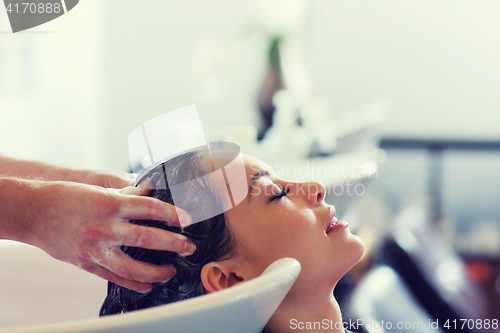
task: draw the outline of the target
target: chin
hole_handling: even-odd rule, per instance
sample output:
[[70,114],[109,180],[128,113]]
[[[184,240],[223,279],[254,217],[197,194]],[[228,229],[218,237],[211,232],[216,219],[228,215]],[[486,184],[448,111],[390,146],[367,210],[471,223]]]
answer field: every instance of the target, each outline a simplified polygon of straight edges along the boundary
[[364,243],[358,236],[351,234],[347,241],[345,245],[345,252],[344,250],[345,255],[344,268],[342,271],[342,276],[352,269],[362,258],[365,252],[365,247]]
[[364,254],[365,250],[365,246],[362,240],[357,236],[351,234],[346,241],[346,243],[342,244],[342,248],[340,257],[342,260],[337,260],[334,267],[330,266],[329,267],[334,269],[328,274],[329,278],[328,280],[336,285],[338,281],[354,267],[362,258]]
[[352,266],[353,266],[359,262],[362,258],[365,252],[365,245],[363,241],[357,236],[352,234],[351,243],[350,245],[352,249],[353,253],[353,259],[354,261]]

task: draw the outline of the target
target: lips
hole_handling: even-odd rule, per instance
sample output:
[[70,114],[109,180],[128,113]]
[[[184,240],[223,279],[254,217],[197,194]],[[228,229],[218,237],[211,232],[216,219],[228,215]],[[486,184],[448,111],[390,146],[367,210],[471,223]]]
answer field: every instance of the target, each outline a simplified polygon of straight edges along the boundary
[[338,220],[336,216],[336,212],[335,207],[331,206],[330,207],[330,214],[329,223],[326,229],[326,233],[328,234],[330,232],[338,229],[342,229],[348,226],[347,222],[343,220]]

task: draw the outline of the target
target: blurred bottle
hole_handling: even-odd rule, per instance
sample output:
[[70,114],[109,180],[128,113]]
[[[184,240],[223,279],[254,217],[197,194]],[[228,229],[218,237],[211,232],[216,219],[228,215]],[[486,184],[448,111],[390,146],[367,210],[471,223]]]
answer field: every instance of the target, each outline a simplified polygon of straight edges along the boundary
[[273,118],[275,111],[275,107],[273,103],[273,97],[276,92],[284,88],[283,72],[282,72],[279,47],[282,36],[278,36],[271,38],[268,53],[268,62],[269,60],[267,71],[258,94],[257,102],[260,113],[262,117],[262,123],[258,133],[258,140],[262,140],[265,134],[273,124]]

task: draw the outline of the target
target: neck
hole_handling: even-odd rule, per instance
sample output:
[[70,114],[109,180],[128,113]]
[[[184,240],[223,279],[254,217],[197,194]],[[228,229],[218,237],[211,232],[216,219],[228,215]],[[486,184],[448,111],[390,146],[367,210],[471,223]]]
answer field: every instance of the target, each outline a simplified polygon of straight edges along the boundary
[[310,294],[304,293],[309,297],[294,297],[294,295],[287,295],[266,326],[267,330],[272,333],[299,332],[334,332],[343,333],[342,318],[340,308],[333,295],[333,288],[328,291],[324,291],[320,294]]

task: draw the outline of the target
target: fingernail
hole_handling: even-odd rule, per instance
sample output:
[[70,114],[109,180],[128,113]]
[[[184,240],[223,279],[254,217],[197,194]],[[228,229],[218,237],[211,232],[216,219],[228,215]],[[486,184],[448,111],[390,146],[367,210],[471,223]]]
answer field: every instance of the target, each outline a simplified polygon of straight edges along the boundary
[[183,248],[182,253],[179,254],[182,256],[188,256],[193,254],[196,250],[196,245],[190,241],[185,241]]
[[150,179],[149,178],[141,179],[137,186],[141,188],[147,189],[151,190],[153,187],[153,185]]
[[138,292],[144,294],[145,294],[150,292],[153,288],[153,286],[151,286],[151,287],[145,290],[141,291]]
[[192,224],[192,217],[188,213],[184,211],[178,210],[177,212],[180,226],[182,227],[186,227]]
[[174,267],[170,272],[168,278],[160,282],[162,283],[166,283],[170,281],[175,275],[176,274],[176,270]]

